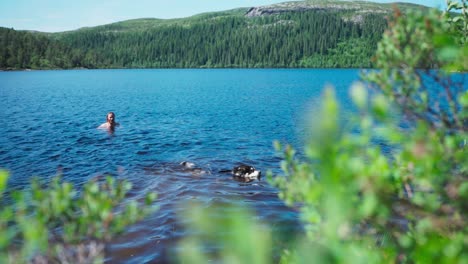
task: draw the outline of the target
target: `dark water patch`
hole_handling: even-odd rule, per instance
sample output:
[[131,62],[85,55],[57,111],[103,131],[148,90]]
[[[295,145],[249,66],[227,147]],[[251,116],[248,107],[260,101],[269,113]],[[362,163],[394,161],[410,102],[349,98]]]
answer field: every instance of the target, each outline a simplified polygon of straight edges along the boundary
[[148,151],[140,150],[135,153],[138,155],[146,155],[150,152]]

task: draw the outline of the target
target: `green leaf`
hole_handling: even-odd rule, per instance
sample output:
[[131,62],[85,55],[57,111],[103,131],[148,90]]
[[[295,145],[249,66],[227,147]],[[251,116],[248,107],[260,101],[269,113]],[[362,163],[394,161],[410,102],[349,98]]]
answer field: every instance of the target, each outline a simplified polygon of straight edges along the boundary
[[466,91],[459,96],[459,101],[462,107],[467,108],[468,108],[468,91]]
[[459,54],[459,50],[457,47],[453,46],[448,46],[450,47],[445,47],[438,52],[440,53],[438,53],[441,60],[448,61],[454,60]]
[[468,182],[464,182],[461,184],[460,185],[458,189],[458,195],[464,199],[468,199]]
[[354,102],[360,109],[364,109],[366,105],[367,99],[367,91],[363,84],[361,83],[355,83],[351,88],[351,96]]
[[4,170],[0,170],[0,197],[1,197],[7,185],[7,182],[9,177],[8,172]]

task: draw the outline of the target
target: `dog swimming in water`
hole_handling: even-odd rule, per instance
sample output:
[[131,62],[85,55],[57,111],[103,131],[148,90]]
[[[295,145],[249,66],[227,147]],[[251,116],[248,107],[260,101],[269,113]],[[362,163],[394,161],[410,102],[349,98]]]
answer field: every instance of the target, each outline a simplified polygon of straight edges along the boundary
[[243,164],[236,166],[231,170],[223,170],[219,172],[229,172],[235,177],[247,179],[258,179],[261,175],[261,171],[257,170],[252,166]]
[[[261,171],[257,170],[255,167],[248,165],[243,164],[236,166],[232,169],[228,170],[229,169],[221,170],[220,169],[219,173],[229,173],[235,178],[243,180],[247,180],[250,181],[255,179],[259,179],[261,175]],[[179,163],[183,168],[185,171],[189,171],[193,173],[200,174],[204,174],[208,172],[196,166],[193,162],[184,161]]]
[[255,169],[253,166],[247,165],[240,165],[233,168],[232,172],[234,176],[244,178],[256,178],[260,177],[261,173],[260,171]]
[[179,163],[182,167],[184,171],[188,171],[192,173],[193,175],[198,176],[205,174],[211,174],[211,172],[198,167],[196,167],[195,163],[184,161]]

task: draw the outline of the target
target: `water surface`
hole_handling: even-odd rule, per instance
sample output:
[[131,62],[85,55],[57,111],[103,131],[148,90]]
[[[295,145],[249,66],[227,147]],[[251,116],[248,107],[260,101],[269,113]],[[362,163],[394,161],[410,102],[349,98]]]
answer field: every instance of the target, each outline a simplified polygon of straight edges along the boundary
[[[197,201],[207,206],[235,201],[255,208],[257,219],[271,223],[276,229],[288,232],[300,230],[297,211],[284,206],[277,196],[277,191],[262,179],[248,183],[239,182],[218,170],[231,168],[240,163],[250,164],[264,172],[269,170],[280,173],[280,158],[273,149],[272,142],[276,140],[298,147],[303,143],[305,134],[304,121],[307,110],[313,115],[325,85],[333,84],[343,110],[351,109],[348,91],[349,86],[359,79],[359,70],[329,70],[279,69],[246,70],[241,69],[219,69],[213,70],[101,70],[0,72],[0,99],[2,106],[0,113],[0,166],[11,172],[10,188],[24,188],[32,176],[49,178],[59,173],[67,180],[79,185],[93,177],[108,174],[131,181],[134,185],[133,198],[138,198],[148,191],[156,191],[159,195],[157,203],[161,209],[143,221],[129,228],[127,233],[113,241],[109,249],[108,260],[114,263],[133,263],[160,262],[168,259],[176,248],[176,240],[187,235],[176,216],[187,202]],[[113,134],[95,128],[104,122],[108,111],[114,111],[121,125]],[[205,170],[205,174],[194,174],[184,170],[178,165],[182,161],[191,161]]]

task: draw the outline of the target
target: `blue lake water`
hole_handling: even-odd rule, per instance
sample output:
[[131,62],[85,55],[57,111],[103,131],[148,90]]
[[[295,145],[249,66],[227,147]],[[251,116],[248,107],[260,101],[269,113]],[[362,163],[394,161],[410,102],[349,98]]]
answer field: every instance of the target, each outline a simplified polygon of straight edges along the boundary
[[[23,188],[33,176],[48,178],[58,174],[78,185],[96,176],[108,174],[131,181],[134,185],[133,197],[138,197],[149,190],[159,193],[157,203],[160,209],[142,222],[129,228],[128,232],[113,241],[109,247],[108,260],[114,263],[140,263],[164,261],[171,255],[178,239],[186,235],[177,216],[185,202],[195,200],[209,206],[216,203],[236,200],[255,208],[258,219],[270,222],[275,228],[296,231],[300,228],[297,211],[284,206],[277,196],[277,191],[262,179],[246,183],[240,182],[218,171],[243,163],[253,165],[264,173],[268,170],[280,173],[280,158],[271,146],[274,139],[300,148],[306,134],[305,126],[307,113],[313,116],[324,87],[332,83],[343,110],[348,111],[352,108],[348,95],[349,86],[359,79],[359,70],[265,69],[258,70],[236,69],[185,70],[101,70],[0,72],[0,100],[2,104],[0,111],[0,167],[11,171],[10,188]],[[116,112],[116,120],[122,125],[112,134],[95,128],[104,122],[108,111]],[[208,173],[196,175],[182,169],[179,164],[182,160],[193,162]]]

